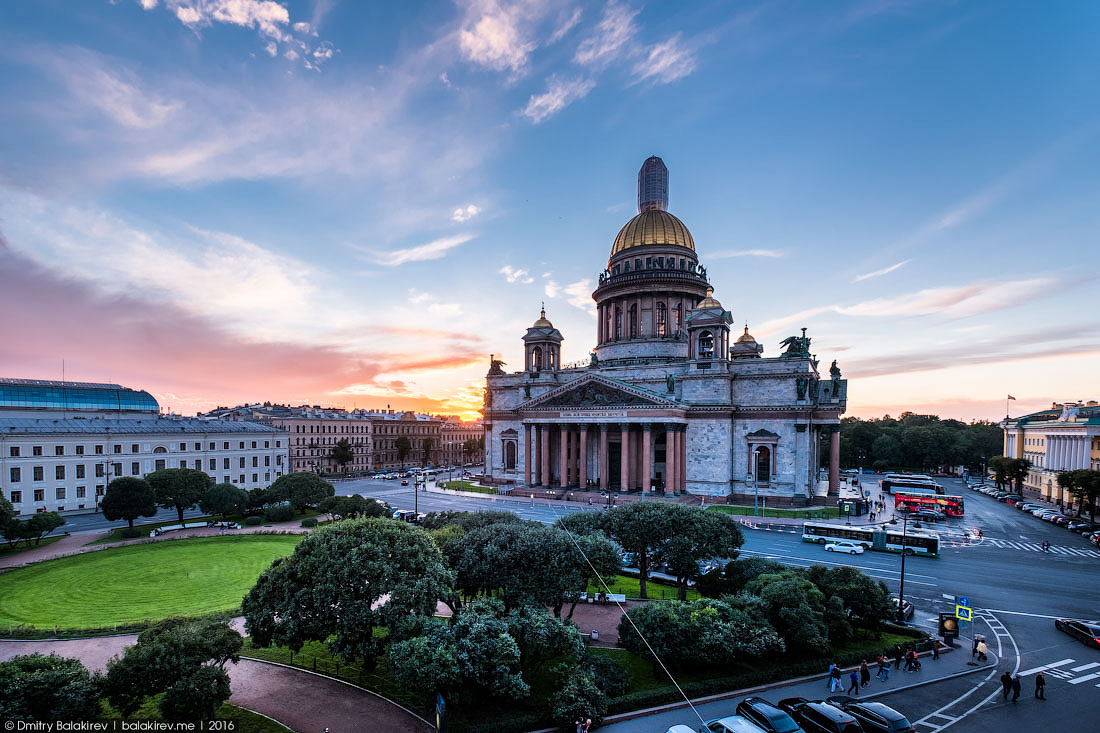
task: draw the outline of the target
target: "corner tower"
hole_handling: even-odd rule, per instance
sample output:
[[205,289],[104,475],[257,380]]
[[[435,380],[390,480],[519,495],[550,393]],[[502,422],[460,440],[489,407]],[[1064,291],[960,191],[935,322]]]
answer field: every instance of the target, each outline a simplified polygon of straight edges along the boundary
[[607,268],[601,274],[593,297],[597,305],[597,356],[602,363],[641,357],[649,359],[686,360],[690,354],[685,324],[687,316],[707,295],[708,283],[706,269],[699,265],[691,233],[683,223],[668,211],[668,169],[659,157],[652,156],[644,162],[638,174],[638,214],[623,226],[613,242]]

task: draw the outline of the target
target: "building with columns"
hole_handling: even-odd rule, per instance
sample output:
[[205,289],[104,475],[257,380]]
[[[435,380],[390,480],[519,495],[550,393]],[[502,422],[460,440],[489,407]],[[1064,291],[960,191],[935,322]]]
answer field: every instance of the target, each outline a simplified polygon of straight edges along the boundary
[[[596,344],[588,365],[563,368],[561,357],[562,334],[547,317],[545,308],[524,336],[524,370],[506,374],[499,360],[490,359],[484,415],[487,478],[503,486],[681,493],[745,500],[758,493],[773,504],[802,505],[824,502],[828,487],[835,495],[839,473],[839,419],[845,409],[847,384],[835,363],[823,379],[804,330],[781,341],[782,352],[768,358],[747,328],[733,340],[733,316],[717,299],[688,227],[668,211],[668,170],[659,158],[650,157],[638,174],[639,213],[624,225],[612,243],[609,258],[593,294],[596,305]],[[819,480],[822,443],[829,445],[829,482]]]
[[1004,433],[1004,455],[1013,458],[1024,458],[1031,461],[1032,466],[1024,482],[1025,488],[1050,501],[1064,504],[1073,501],[1057,484],[1058,472],[1083,469],[1100,470],[1100,403],[1093,401],[1076,403],[1054,403],[1050,409],[1003,421]]

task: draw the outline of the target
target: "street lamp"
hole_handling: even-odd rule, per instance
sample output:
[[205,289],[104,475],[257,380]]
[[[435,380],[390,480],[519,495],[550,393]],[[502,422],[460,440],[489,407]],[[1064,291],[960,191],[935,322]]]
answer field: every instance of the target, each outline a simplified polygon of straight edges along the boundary
[[759,495],[758,484],[758,457],[760,452],[759,449],[753,449],[752,453],[753,459],[752,470],[753,468],[754,500],[754,516],[756,516],[758,512]]
[[[902,517],[903,521],[903,535],[902,539],[901,566],[899,588],[899,597],[897,610],[898,620],[903,622],[904,584],[905,560],[906,556],[909,552],[906,539],[907,535],[907,523],[909,517],[907,513],[903,513]],[[897,518],[890,520],[889,524],[897,524]]]

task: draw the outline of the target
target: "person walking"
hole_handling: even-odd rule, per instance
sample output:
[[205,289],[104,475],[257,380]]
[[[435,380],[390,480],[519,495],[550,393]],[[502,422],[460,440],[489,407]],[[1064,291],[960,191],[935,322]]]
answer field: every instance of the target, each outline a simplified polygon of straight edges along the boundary
[[1012,702],[1015,703],[1017,702],[1021,691],[1021,682],[1020,675],[1017,673],[1012,679],[1011,684],[1013,693]]
[[871,676],[870,670],[866,660],[863,660],[860,667],[860,686],[863,687],[867,686],[870,682]]
[[847,690],[847,694],[858,696],[860,685],[859,676],[856,670],[851,670],[849,677],[850,684]]
[[895,649],[895,653],[894,668],[896,670],[900,668],[903,657],[903,651],[901,645],[896,645]]
[[843,689],[843,686],[840,667],[834,662],[830,672],[830,692],[831,692]]
[[979,642],[977,647],[978,661],[982,662],[987,661],[987,656],[988,648],[984,640],[980,641]]
[[1009,694],[1012,688],[1012,676],[1006,671],[1000,678],[1002,686],[1002,691],[1003,701],[1007,703]]
[[889,666],[888,661],[885,655],[880,655],[878,659],[878,671],[877,675],[883,683],[887,682],[889,677]]
[[1045,676],[1041,670],[1037,675],[1035,681],[1035,698],[1046,701],[1045,694]]
[[938,661],[940,654],[940,644],[939,640],[933,640],[932,650],[933,652],[933,661]]

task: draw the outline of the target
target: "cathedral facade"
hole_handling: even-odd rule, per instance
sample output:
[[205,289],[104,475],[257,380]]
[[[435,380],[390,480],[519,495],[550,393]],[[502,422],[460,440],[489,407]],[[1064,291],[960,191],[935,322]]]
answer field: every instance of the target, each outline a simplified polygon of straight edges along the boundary
[[[738,501],[761,495],[772,505],[807,505],[824,502],[828,492],[835,495],[838,482],[839,421],[846,404],[846,383],[834,361],[827,379],[821,376],[805,330],[780,342],[781,352],[768,357],[746,327],[741,335],[731,334],[732,314],[717,300],[688,228],[668,211],[668,171],[660,158],[650,157],[638,174],[638,214],[623,226],[611,246],[610,257],[593,294],[597,310],[596,345],[587,366],[563,368],[561,358],[562,335],[542,313],[524,335],[524,370],[507,374],[495,359],[487,375],[485,415],[486,478],[504,488],[567,489],[701,495]],[[829,444],[828,479],[822,479],[822,443]]]

